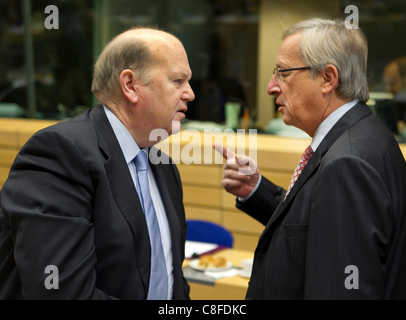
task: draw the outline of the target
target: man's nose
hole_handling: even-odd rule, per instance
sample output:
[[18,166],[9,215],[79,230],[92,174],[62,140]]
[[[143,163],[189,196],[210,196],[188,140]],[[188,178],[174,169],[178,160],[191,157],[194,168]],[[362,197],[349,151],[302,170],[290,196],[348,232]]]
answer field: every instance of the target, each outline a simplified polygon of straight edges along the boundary
[[190,85],[190,83],[188,83],[187,86],[185,93],[184,91],[183,99],[189,101],[193,101],[195,99],[195,95]]
[[267,87],[267,93],[270,95],[276,95],[281,92],[281,91],[278,80],[277,79],[275,75],[273,75],[270,80]]

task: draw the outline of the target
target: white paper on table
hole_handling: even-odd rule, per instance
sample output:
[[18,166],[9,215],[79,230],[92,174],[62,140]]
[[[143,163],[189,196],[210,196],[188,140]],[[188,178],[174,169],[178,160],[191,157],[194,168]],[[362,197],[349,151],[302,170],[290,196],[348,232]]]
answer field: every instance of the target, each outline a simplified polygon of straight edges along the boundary
[[204,274],[211,277],[215,279],[218,279],[228,277],[232,277],[239,274],[240,272],[241,271],[235,268],[231,268],[231,269],[224,271],[215,272],[211,271],[205,271]]
[[217,244],[200,242],[192,241],[187,240],[185,246],[185,258],[188,259],[192,258],[192,255],[196,253],[198,255],[205,254],[203,253],[209,252],[218,248],[219,247]]

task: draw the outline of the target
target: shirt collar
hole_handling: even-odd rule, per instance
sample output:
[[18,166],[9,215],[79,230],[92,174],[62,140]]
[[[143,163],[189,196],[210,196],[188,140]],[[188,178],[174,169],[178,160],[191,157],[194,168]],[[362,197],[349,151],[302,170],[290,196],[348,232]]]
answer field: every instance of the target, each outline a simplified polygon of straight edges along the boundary
[[124,156],[128,165],[137,156],[140,150],[139,146],[137,144],[129,132],[119,119],[118,119],[110,109],[103,105],[104,110],[114,132]]
[[315,152],[318,147],[327,134],[343,115],[347,112],[359,102],[358,98],[349,102],[340,107],[332,113],[320,124],[318,128],[317,128],[312,141],[311,146],[314,152]]

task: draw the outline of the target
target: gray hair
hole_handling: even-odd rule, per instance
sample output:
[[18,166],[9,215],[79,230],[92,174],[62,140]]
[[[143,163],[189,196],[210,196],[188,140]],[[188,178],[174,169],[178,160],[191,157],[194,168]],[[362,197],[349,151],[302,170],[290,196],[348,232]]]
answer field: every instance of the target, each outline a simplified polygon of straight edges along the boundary
[[369,93],[366,74],[367,66],[368,43],[366,37],[360,29],[347,29],[343,20],[337,20],[311,19],[293,25],[285,30],[282,37],[284,39],[296,33],[302,32],[301,47],[301,58],[307,65],[311,67],[310,73],[313,78],[328,64],[334,65],[338,69],[339,85],[336,92],[343,98],[348,99],[358,99],[366,102],[369,97]]
[[[110,99],[116,95],[119,87],[119,80],[121,72],[126,69],[133,71],[136,78],[140,80],[143,85],[147,85],[151,80],[149,72],[151,68],[156,62],[151,53],[147,41],[141,37],[134,36],[129,33],[122,33],[111,40],[109,44],[103,50],[95,64],[91,89],[99,102],[106,103],[106,100]],[[142,28],[134,28],[127,31],[137,30]]]

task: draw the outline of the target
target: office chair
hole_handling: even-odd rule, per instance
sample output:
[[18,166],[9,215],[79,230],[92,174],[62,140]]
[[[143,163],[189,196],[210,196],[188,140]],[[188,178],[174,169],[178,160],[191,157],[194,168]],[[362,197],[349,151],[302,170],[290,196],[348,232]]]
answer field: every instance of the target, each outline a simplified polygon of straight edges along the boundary
[[202,242],[213,243],[230,248],[232,248],[234,240],[232,234],[228,230],[221,226],[211,222],[200,220],[187,220],[188,227],[187,232],[186,240]]

